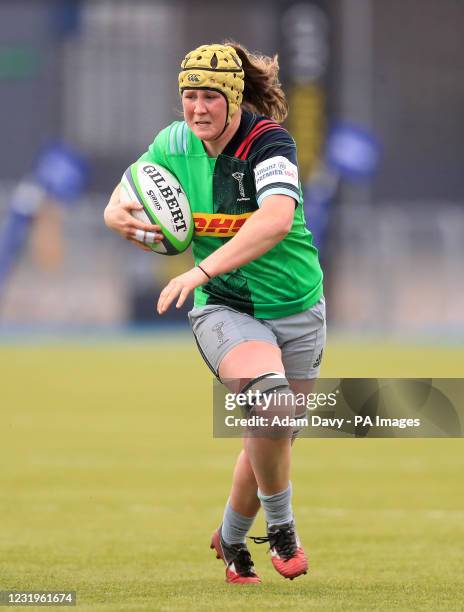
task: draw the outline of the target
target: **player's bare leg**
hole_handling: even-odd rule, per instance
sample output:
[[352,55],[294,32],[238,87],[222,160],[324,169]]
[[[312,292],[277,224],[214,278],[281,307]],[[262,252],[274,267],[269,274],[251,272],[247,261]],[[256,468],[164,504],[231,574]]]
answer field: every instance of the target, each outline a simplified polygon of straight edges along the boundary
[[[226,581],[241,584],[260,581],[254,571],[254,567],[246,545],[246,536],[254,520],[260,504],[257,494],[257,489],[255,473],[250,467],[248,456],[242,451],[235,466],[231,496],[226,505],[223,522],[218,530],[214,532],[211,542],[211,548],[215,549],[218,558],[222,558],[226,565]],[[221,379],[235,379],[236,385],[231,381],[228,385],[231,391],[236,392],[240,391],[238,379],[253,376],[253,371],[239,372],[234,365],[236,359],[230,360],[228,356],[240,347],[235,347],[223,360],[220,370]],[[265,342],[247,342],[247,347],[252,349],[251,364],[254,361],[253,357],[259,357],[260,349]],[[279,349],[275,348],[273,364],[275,370],[283,372]],[[241,351],[237,351],[237,358],[241,359]],[[266,343],[266,348],[274,347]],[[223,362],[227,365],[224,369]],[[230,368],[227,363],[232,363]],[[254,350],[254,345],[258,345]]]
[[230,496],[230,504],[235,511],[247,517],[255,517],[261,505],[258,496],[257,498],[258,485],[245,448],[239,454],[236,463],[233,474],[231,491]]
[[[291,457],[291,437],[270,438],[266,437],[247,437],[244,441],[244,449],[240,454],[235,467],[231,496],[226,509],[225,520],[231,512],[231,525],[237,520],[245,527],[247,518],[250,526],[261,500],[268,524],[268,537],[257,539],[261,541],[269,541],[274,567],[284,576],[292,579],[307,570],[307,560],[295,534],[291,504],[291,486],[289,480]],[[268,343],[255,341],[244,343],[231,350],[222,361],[220,369],[220,379],[252,379],[270,372],[284,372],[280,349]],[[246,372],[242,367],[246,363]],[[247,535],[242,531],[241,536]]]
[[[239,453],[233,473],[230,502],[234,510],[247,517],[254,517],[257,513],[261,504],[257,496],[258,486],[246,449],[246,438],[244,441],[244,449]],[[289,379],[289,385],[294,394],[303,394],[308,395],[313,391],[315,384],[315,380]]]

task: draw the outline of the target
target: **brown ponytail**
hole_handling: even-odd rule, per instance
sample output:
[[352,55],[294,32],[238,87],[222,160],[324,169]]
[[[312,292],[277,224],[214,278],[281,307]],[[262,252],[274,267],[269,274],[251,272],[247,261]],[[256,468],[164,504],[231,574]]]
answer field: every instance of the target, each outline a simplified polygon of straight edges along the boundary
[[243,94],[243,105],[251,110],[267,116],[277,122],[281,123],[286,119],[288,112],[288,105],[285,94],[278,79],[279,66],[277,54],[272,57],[259,54],[251,53],[243,46],[233,41],[227,41],[223,43],[234,48],[242,62],[242,66],[245,74],[245,86]]

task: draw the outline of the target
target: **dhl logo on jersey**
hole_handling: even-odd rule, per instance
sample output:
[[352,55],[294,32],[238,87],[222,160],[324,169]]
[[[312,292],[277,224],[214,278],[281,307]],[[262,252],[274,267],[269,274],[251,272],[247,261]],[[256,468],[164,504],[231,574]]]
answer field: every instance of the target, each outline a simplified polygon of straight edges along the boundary
[[217,213],[212,214],[208,213],[194,213],[193,215],[195,226],[195,235],[200,236],[233,237],[253,213],[247,213],[234,215]]

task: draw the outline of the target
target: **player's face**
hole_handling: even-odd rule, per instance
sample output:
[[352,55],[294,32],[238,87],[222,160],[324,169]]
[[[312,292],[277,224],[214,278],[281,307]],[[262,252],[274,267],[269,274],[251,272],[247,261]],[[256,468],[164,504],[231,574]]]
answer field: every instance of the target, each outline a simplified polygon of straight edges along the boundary
[[219,136],[224,129],[227,111],[227,104],[223,95],[218,92],[211,90],[192,90],[183,90],[182,100],[184,115],[186,121],[189,127],[197,137],[204,141],[214,140]]

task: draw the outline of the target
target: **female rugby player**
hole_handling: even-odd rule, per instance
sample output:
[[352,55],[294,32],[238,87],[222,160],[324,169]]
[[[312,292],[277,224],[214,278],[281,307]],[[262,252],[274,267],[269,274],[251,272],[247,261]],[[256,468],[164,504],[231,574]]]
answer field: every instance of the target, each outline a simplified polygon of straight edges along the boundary
[[[174,302],[179,309],[191,291],[195,291],[195,305],[189,316],[192,330],[204,360],[217,377],[235,391],[258,390],[272,400],[271,407],[278,412],[282,398],[310,392],[318,375],[325,341],[325,307],[322,285],[322,273],[310,231],[306,230],[294,139],[280,124],[286,117],[288,106],[278,79],[278,59],[252,54],[236,43],[201,46],[186,55],[180,67],[179,86],[185,120],[174,122],[158,134],[141,160],[163,165],[178,178],[188,197],[196,224],[193,246],[195,267],[172,279],[162,291],[156,308],[161,316]],[[292,487],[290,480],[291,446],[295,431],[277,427],[270,435],[246,435],[234,469],[231,491],[220,527],[213,534],[211,546],[226,565],[226,581],[233,583],[259,583],[245,538],[261,505],[267,524],[267,537],[255,540],[269,542],[272,564],[282,576],[292,579],[307,572],[307,558],[296,533],[291,501]],[[117,186],[104,213],[106,225],[145,250],[149,248],[139,240],[161,241],[160,226],[140,222],[129,214],[141,205],[121,203]],[[298,417],[296,404],[290,401],[289,415]]]

